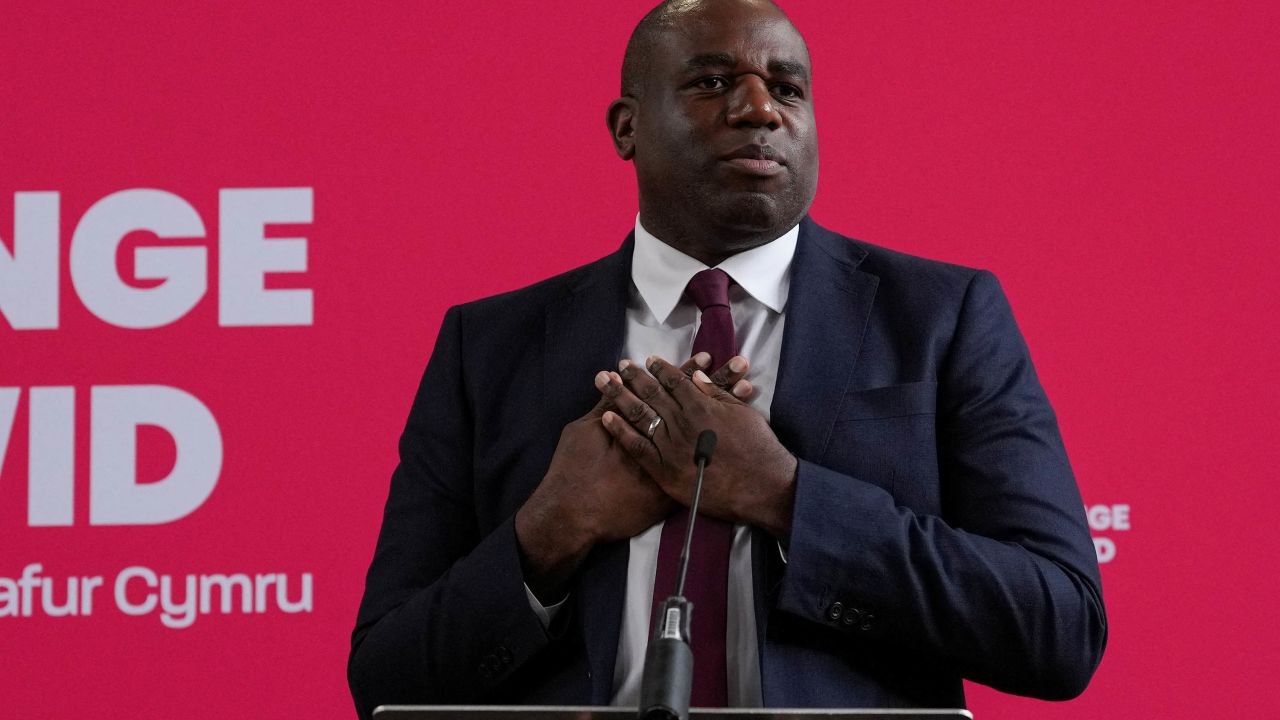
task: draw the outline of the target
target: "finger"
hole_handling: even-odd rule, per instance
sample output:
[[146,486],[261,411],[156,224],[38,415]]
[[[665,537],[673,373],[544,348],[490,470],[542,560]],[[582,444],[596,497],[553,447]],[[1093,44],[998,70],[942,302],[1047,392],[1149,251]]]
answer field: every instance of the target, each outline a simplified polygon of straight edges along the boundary
[[719,385],[712,382],[709,376],[700,370],[695,372],[691,378],[692,384],[705,395],[716,401],[737,403],[741,402],[729,392]]
[[715,381],[714,376],[709,377],[697,370],[691,377],[696,387],[709,397],[717,398],[725,391],[738,401],[745,403],[749,401],[754,392],[754,387],[751,382],[744,379],[739,380],[730,387]]
[[695,354],[681,366],[681,370],[687,377],[697,370],[707,370],[711,360],[710,354],[705,352],[701,352]]
[[635,396],[626,386],[618,373],[602,372],[596,375],[596,386],[603,396],[609,398],[615,406],[611,409],[633,427],[647,436],[647,430],[659,416],[655,410]]
[[710,378],[713,383],[723,388],[729,389],[745,377],[750,367],[749,361],[743,356],[738,355],[733,357],[716,371],[710,374]]
[[662,468],[660,455],[657,447],[616,413],[607,410],[602,416],[601,420],[605,428],[613,437],[626,454],[634,460],[652,477],[657,477]]
[[[614,408],[614,400],[603,392],[597,403],[584,417],[589,417],[600,418],[605,411]],[[595,386],[599,389],[602,375],[607,375],[606,371],[602,371],[596,375],[594,380]]]
[[[661,386],[657,380],[646,372],[643,367],[628,360],[622,360],[619,365],[621,378],[628,389],[641,401],[647,404],[660,416],[668,420],[680,411],[680,406]],[[683,375],[677,368],[676,373]]]
[[[664,390],[683,408],[687,405],[696,403],[704,399],[703,393],[696,388],[688,376],[659,356],[650,356],[646,361],[646,367]],[[667,416],[663,411],[659,410],[660,415]]]
[[735,397],[744,402],[748,401],[754,393],[754,386],[744,378],[751,367],[747,358],[739,355],[734,357],[709,376],[713,384],[728,390]]

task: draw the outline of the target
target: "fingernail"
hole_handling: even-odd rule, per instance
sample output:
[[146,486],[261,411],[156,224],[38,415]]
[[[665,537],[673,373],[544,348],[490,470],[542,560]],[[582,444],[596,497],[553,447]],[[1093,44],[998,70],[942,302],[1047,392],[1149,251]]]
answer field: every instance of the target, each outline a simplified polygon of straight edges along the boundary
[[606,411],[602,416],[602,422],[606,425],[610,425],[613,423],[616,416],[612,411]]
[[736,397],[742,397],[748,394],[751,386],[746,380],[739,380],[733,387],[731,392]]
[[743,372],[747,366],[745,359],[736,356],[729,361],[729,367],[732,372],[737,373]]
[[700,367],[704,369],[708,367],[711,361],[711,357],[709,353],[705,352],[699,352],[693,356],[695,363]]
[[595,377],[594,381],[597,388],[602,389],[609,384],[609,375],[604,371],[600,371]]
[[693,377],[702,383],[711,384],[710,378],[701,370],[698,370],[693,373]]

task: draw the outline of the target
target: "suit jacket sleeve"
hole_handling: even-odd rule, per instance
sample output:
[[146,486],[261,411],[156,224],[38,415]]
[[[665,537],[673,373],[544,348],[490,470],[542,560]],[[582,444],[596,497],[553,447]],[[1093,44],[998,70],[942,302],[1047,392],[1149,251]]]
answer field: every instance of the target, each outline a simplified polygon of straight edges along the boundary
[[883,487],[801,460],[798,472],[792,533],[777,608],[828,627],[855,643],[889,643],[899,650],[951,664],[963,676],[1007,692],[1049,698],[1069,698],[1082,692],[1100,659],[1107,635],[1097,564],[1082,505],[1050,405],[1040,385],[1006,299],[993,275],[979,271],[969,282],[951,341],[938,365],[936,423],[941,514],[923,514],[898,504]]
[[359,712],[366,717],[380,704],[461,702],[502,697],[501,684],[550,640],[532,609],[525,591],[513,523],[510,518],[482,538],[476,518],[472,477],[473,422],[464,387],[463,336],[460,309],[447,312],[400,442],[400,462],[393,475],[384,517],[351,645],[347,677]]

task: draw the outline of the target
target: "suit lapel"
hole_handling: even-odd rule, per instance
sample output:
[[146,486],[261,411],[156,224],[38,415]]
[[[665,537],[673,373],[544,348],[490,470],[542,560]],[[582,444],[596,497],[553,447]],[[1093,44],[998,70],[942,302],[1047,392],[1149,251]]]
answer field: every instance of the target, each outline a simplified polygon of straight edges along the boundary
[[853,374],[879,278],[856,269],[867,252],[847,239],[823,229],[806,217],[802,222],[792,268],[778,376],[771,408],[771,426],[783,444],[801,459],[819,461],[829,439],[838,407]]
[[[615,368],[623,349],[627,305],[629,294],[633,239],[629,236],[620,249],[581,272],[562,297],[548,306],[542,376],[546,422],[555,429],[580,416],[596,404],[599,396],[591,381],[599,370]],[[578,575],[578,614],[591,674],[592,704],[607,705],[611,691],[625,591],[629,544],[621,542],[595,547]]]
[[559,427],[581,416],[597,403],[599,395],[591,380],[598,371],[615,368],[621,357],[625,333],[626,309],[629,296],[631,257],[633,243],[630,236],[618,251],[579,271],[561,296],[547,306],[542,382],[546,419]]

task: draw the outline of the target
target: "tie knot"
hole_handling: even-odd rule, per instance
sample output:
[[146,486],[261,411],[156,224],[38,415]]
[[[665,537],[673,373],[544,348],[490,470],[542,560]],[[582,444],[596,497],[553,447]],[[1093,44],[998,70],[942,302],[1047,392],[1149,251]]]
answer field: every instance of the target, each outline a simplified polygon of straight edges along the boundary
[[729,307],[728,290],[731,279],[723,270],[713,268],[698,272],[690,280],[686,289],[687,296],[698,306],[699,310],[705,312],[707,308],[715,306]]

